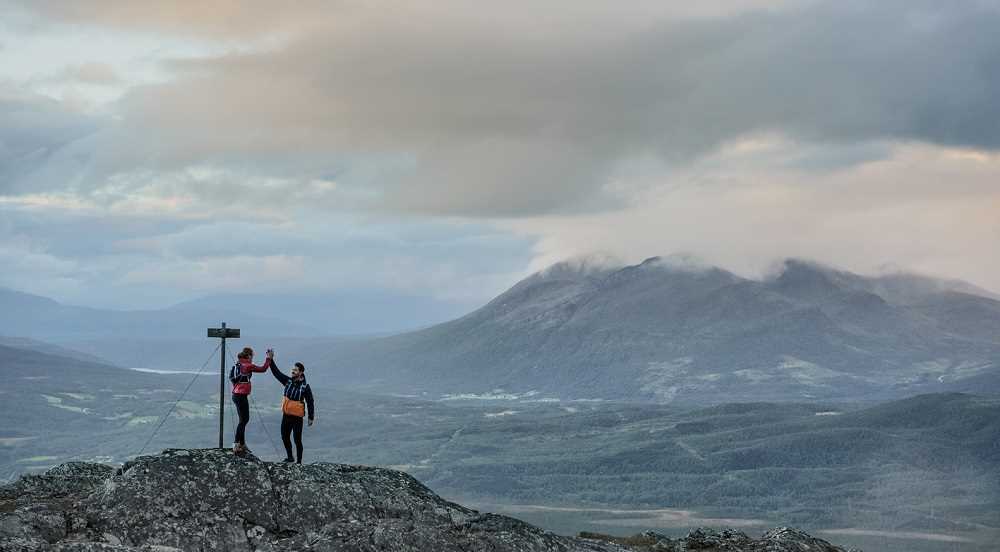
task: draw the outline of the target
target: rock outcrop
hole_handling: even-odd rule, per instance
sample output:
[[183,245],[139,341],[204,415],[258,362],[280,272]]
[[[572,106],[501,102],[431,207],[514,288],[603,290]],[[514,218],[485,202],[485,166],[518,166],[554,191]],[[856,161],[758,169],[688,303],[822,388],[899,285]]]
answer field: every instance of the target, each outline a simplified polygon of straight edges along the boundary
[[[600,540],[620,544],[636,552],[687,552],[691,551],[714,552],[844,552],[844,549],[833,545],[824,540],[815,538],[801,531],[785,527],[780,527],[767,532],[759,539],[751,538],[741,531],[729,529],[718,531],[703,528],[692,531],[685,537],[676,540],[652,531],[629,537],[614,537],[606,535],[584,532],[579,536],[592,540]],[[848,552],[861,552],[851,548]]]
[[0,489],[0,550],[5,552],[88,551],[288,551],[303,550],[369,552],[385,551],[598,552],[712,550],[787,552],[844,552],[839,548],[791,529],[774,530],[757,541],[739,532],[695,531],[685,539],[670,539],[651,532],[624,540],[582,533],[580,537],[559,536],[506,516],[483,514],[442,499],[407,474],[393,470],[329,463],[303,465],[266,463],[250,456],[240,458],[220,449],[175,449],[135,459],[117,470],[100,464],[68,463],[40,475],[28,475]]

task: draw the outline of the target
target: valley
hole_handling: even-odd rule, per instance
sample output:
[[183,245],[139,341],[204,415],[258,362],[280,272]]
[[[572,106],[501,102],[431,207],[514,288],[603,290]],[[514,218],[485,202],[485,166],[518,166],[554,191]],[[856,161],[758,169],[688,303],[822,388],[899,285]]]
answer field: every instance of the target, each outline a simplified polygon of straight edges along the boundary
[[[1000,397],[937,393],[888,402],[731,403],[697,407],[602,400],[556,400],[538,394],[495,393],[484,396],[435,400],[369,395],[317,385],[317,425],[306,430],[306,461],[337,461],[403,469],[447,497],[492,511],[509,512],[557,532],[592,530],[625,535],[646,529],[678,534],[697,525],[745,527],[749,534],[767,524],[797,525],[811,531],[839,531],[840,540],[910,544],[913,540],[976,552],[998,534],[997,513],[1000,512]],[[145,444],[158,422],[192,378],[188,375],[157,375],[95,364],[61,362],[67,371],[38,377],[23,358],[6,349],[5,359],[22,358],[21,370],[4,370],[5,420],[0,443],[0,471],[6,478],[74,459],[122,463],[138,454],[172,447],[214,445],[217,430],[217,374],[198,376],[185,399],[177,403],[152,442]],[[279,386],[266,373],[255,378],[254,413],[248,431],[249,446],[262,458],[278,459]],[[28,353],[35,365],[59,366],[59,357]],[[227,443],[233,417],[227,400]]]

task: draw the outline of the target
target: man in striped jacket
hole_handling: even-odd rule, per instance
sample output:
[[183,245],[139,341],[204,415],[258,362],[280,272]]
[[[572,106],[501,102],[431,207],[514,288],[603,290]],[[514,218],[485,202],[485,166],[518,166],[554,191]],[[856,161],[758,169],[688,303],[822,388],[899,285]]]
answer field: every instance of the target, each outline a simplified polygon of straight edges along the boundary
[[[314,406],[313,395],[304,375],[304,365],[300,362],[296,362],[289,375],[282,373],[272,359],[270,367],[272,374],[284,387],[282,403],[282,413],[281,434],[283,443],[286,450],[286,458],[284,462],[302,464],[303,450],[302,434],[304,418],[308,410],[308,425],[312,427],[314,419]],[[291,439],[294,435],[297,456],[293,459]]]

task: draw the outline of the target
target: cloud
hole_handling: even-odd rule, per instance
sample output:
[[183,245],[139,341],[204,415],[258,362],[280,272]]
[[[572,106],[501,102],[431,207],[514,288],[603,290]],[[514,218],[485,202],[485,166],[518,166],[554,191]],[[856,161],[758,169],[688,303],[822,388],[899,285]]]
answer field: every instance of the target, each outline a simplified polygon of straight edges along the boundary
[[7,275],[3,280],[3,286],[21,290],[43,289],[48,292],[56,291],[62,293],[71,292],[79,292],[78,278],[80,268],[79,264],[69,260],[59,258],[29,245],[10,242],[0,243],[0,260],[6,268]]
[[[67,108],[58,102],[0,82],[0,193],[8,192],[47,163],[48,159],[70,144],[94,132],[98,124],[94,118]],[[63,186],[64,182],[54,183]]]
[[[194,283],[184,273],[215,274],[227,265],[206,259],[274,258],[301,262],[293,280],[302,286],[347,285],[363,280],[484,298],[522,273],[534,243],[535,266],[600,249],[635,259],[658,253],[691,251],[747,273],[779,256],[805,256],[860,269],[887,262],[968,278],[996,290],[998,267],[985,261],[996,237],[996,157],[1000,144],[1000,10],[994,2],[861,1],[635,3],[628,6],[595,0],[544,4],[413,3],[305,2],[277,10],[271,2],[144,3],[86,0],[79,2],[14,2],[35,19],[31,32],[59,33],[64,22],[126,35],[192,37],[186,55],[159,64],[156,78],[132,78],[128,59],[114,64],[123,89],[115,100],[87,112],[7,83],[0,96],[0,212],[15,213],[17,236],[33,236],[34,253],[87,261],[81,281],[93,286],[131,273],[129,287],[183,294]],[[479,232],[497,223],[476,245],[436,234]],[[218,232],[240,234],[232,252],[205,238]],[[177,285],[142,275],[155,265]]]
[[[619,211],[580,216],[550,216],[509,220],[501,227],[536,238],[534,268],[541,268],[565,258],[600,249],[634,263],[652,255],[689,252],[711,264],[722,266],[748,276],[761,276],[777,258],[794,257],[814,259],[864,273],[879,273],[887,264],[939,276],[958,277],[995,291],[1000,289],[1000,263],[991,252],[1000,241],[1000,187],[996,186],[1000,168],[1000,153],[948,148],[912,143],[891,147],[886,157],[832,172],[817,173],[790,166],[759,165],[755,156],[734,159],[723,152],[682,172],[633,190],[629,206]],[[770,148],[797,157],[795,143]],[[746,148],[737,142],[723,150]],[[765,137],[760,142],[775,144],[775,137]]]
[[80,84],[100,86],[113,86],[121,83],[122,81],[116,70],[108,64],[95,62],[77,64],[67,67],[58,73],[49,77],[45,80],[59,83],[64,82],[68,82]]
[[[684,165],[743,135],[775,131],[802,141],[834,146],[884,140],[913,141],[992,150],[1000,147],[1000,78],[999,9],[984,4],[893,1],[874,4],[850,1],[802,3],[778,9],[699,18],[664,16],[639,21],[614,16],[598,23],[591,17],[609,10],[540,14],[537,22],[509,14],[486,18],[479,7],[381,9],[350,6],[343,17],[320,18],[311,25],[292,26],[287,40],[272,48],[174,63],[174,81],[134,89],[117,108],[122,121],[108,137],[100,166],[110,172],[135,169],[174,170],[194,165],[247,166],[283,179],[309,181],[331,171],[343,171],[348,188],[354,158],[380,156],[405,160],[376,181],[362,184],[373,193],[368,208],[438,215],[505,216],[615,208],[605,189],[638,158],[657,158],[670,168]],[[801,160],[822,170],[867,160],[860,150],[844,156]],[[197,12],[208,22],[228,3]]]
[[222,258],[204,258],[172,263],[168,265],[146,265],[136,267],[122,275],[119,281],[123,285],[137,284],[153,284],[159,286],[179,286],[183,288],[202,291],[207,290],[215,292],[268,289],[286,283],[305,268],[305,258],[285,255],[262,256],[236,255]]
[[8,269],[0,275],[0,285],[49,296],[72,303],[132,308],[158,307],[204,294],[227,292],[325,293],[356,289],[396,291],[474,307],[487,300],[523,274],[531,252],[529,241],[483,225],[460,222],[409,221],[313,212],[308,210],[275,212],[263,217],[264,210],[239,212],[230,217],[184,218],[169,214],[131,213],[98,204],[66,204],[62,199],[39,196],[0,201],[0,255]]
[[[271,33],[293,33],[320,21],[336,18],[350,19],[365,13],[371,6],[363,2],[351,1],[301,0],[292,6],[279,6],[266,0],[246,0],[238,3],[227,0],[179,0],[147,2],[140,4],[126,0],[6,0],[0,2],[47,19],[67,23],[98,25],[129,30],[139,29],[199,36],[246,38]],[[726,15],[754,8],[775,8],[788,2],[781,0],[707,0],[696,3],[668,3],[653,1],[636,1],[623,11],[618,4],[601,0],[577,0],[549,3],[547,12],[536,3],[517,0],[507,3],[509,10],[496,10],[494,5],[452,1],[426,2],[405,0],[392,3],[392,9],[404,18],[420,15],[440,20],[444,18],[487,19],[499,24],[523,25],[568,15],[577,20],[595,21],[612,18],[642,22],[651,17],[712,17]]]

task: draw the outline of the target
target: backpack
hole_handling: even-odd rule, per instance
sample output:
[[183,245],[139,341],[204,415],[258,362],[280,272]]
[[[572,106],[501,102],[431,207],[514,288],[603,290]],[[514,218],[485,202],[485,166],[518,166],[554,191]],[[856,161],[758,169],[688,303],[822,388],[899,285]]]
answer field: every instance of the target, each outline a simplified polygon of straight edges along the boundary
[[301,418],[305,416],[305,402],[290,399],[286,396],[282,396],[282,410],[283,414],[289,415]]
[[250,381],[253,373],[241,374],[241,366],[239,361],[230,368],[229,375],[230,382],[234,386],[240,383],[250,383]]

